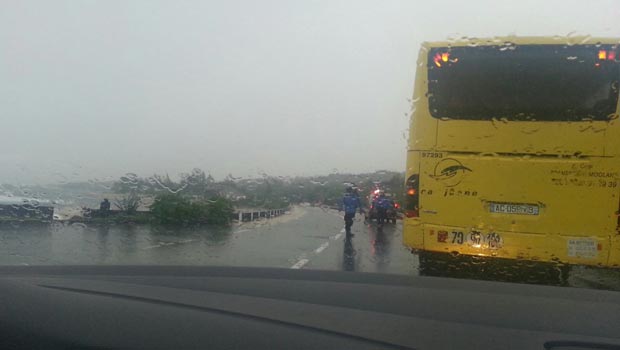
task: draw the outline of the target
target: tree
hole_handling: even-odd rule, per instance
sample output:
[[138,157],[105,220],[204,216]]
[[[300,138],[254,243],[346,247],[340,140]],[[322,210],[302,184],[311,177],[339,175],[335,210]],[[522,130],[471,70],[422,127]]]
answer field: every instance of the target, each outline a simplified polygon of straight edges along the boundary
[[120,210],[129,214],[134,214],[137,210],[143,200],[133,191],[119,199],[114,202],[115,206]]
[[181,179],[180,184],[183,188],[183,191],[190,194],[201,197],[206,198],[217,196],[217,192],[213,186],[215,182],[214,178],[210,174],[206,175],[204,171],[198,168],[194,168],[190,173],[185,173],[181,174]]

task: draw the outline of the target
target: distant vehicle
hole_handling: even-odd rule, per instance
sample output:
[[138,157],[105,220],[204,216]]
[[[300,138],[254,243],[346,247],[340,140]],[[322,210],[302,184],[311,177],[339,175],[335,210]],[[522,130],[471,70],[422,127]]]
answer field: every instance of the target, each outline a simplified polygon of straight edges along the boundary
[[[374,205],[374,201],[378,196],[381,190],[375,189],[369,194],[368,199],[369,197],[368,207],[369,209],[366,215],[366,220],[370,222],[377,219],[377,211]],[[390,196],[386,194],[390,200],[391,200],[392,204],[391,208],[387,210],[387,223],[391,222],[395,224],[398,218],[398,212],[400,205],[393,200]]]
[[566,45],[551,37],[535,38],[510,38],[471,41],[425,43],[420,51],[414,98],[417,104],[411,120],[411,134],[407,159],[404,244],[425,257],[434,254],[476,256],[616,267],[620,266],[619,206],[620,188],[620,127],[618,109],[620,77],[620,52],[617,39],[583,38],[580,44]]

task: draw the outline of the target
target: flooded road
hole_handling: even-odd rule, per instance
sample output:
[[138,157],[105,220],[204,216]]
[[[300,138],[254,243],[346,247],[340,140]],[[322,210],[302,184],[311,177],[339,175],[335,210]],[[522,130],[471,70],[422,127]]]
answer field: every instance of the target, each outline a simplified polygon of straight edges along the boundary
[[[410,273],[415,269],[413,256],[401,245],[401,224],[387,226],[383,235],[375,236],[374,227],[366,226],[359,217],[352,229],[356,236],[345,244],[342,219],[337,211],[308,207],[296,207],[288,214],[282,217],[223,228],[211,227],[174,227],[143,225],[95,225],[55,223],[51,225],[29,224],[5,224],[0,227],[0,265],[113,264],[202,265],[251,266],[298,268],[343,269],[361,271],[377,271],[393,273]],[[354,257],[350,262],[345,264],[344,256]],[[351,250],[350,254],[346,254],[345,248]]]
[[[418,275],[418,258],[407,250],[402,244],[402,223],[388,224],[380,231],[375,225],[364,224],[363,217],[356,217],[352,230],[354,237],[345,240],[342,215],[334,210],[311,207],[294,207],[290,213],[281,217],[222,228],[212,227],[174,227],[143,225],[115,225],[111,226],[55,223],[50,225],[16,224],[0,224],[0,265],[194,265],[270,267],[304,269],[336,270],[413,275]],[[569,286],[620,290],[620,273],[613,271],[579,267],[574,269],[569,279]],[[458,273],[451,277],[460,277]]]

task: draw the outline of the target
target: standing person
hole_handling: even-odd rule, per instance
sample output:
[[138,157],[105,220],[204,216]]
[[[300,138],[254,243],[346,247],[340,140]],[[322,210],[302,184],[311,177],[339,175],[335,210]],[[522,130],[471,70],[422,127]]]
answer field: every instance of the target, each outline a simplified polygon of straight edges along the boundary
[[345,213],[344,215],[345,227],[345,232],[348,237],[353,236],[351,233],[351,228],[355,214],[356,210],[360,207],[360,202],[358,197],[354,195],[352,187],[347,187],[346,192],[342,200],[342,207]]
[[109,201],[107,198],[103,198],[105,199],[100,203],[100,212],[102,216],[107,217],[109,213],[111,206]]

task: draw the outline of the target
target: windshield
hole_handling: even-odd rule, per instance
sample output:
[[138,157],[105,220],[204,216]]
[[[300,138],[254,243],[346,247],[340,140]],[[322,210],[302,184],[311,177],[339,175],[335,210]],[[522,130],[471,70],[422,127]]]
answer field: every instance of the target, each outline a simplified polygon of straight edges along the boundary
[[620,289],[620,241],[617,234],[620,191],[620,127],[617,117],[620,74],[618,3],[610,1],[574,3],[525,1],[513,4],[492,2],[334,1],[125,1],[3,1],[0,7],[0,265],[164,265],[239,266],[453,277],[583,288]]
[[429,51],[429,104],[432,117],[474,120],[506,119],[511,120],[556,121],[606,120],[614,117],[618,101],[618,82],[620,78],[620,58],[616,58],[619,53],[615,45],[508,45],[498,46],[439,48]]

